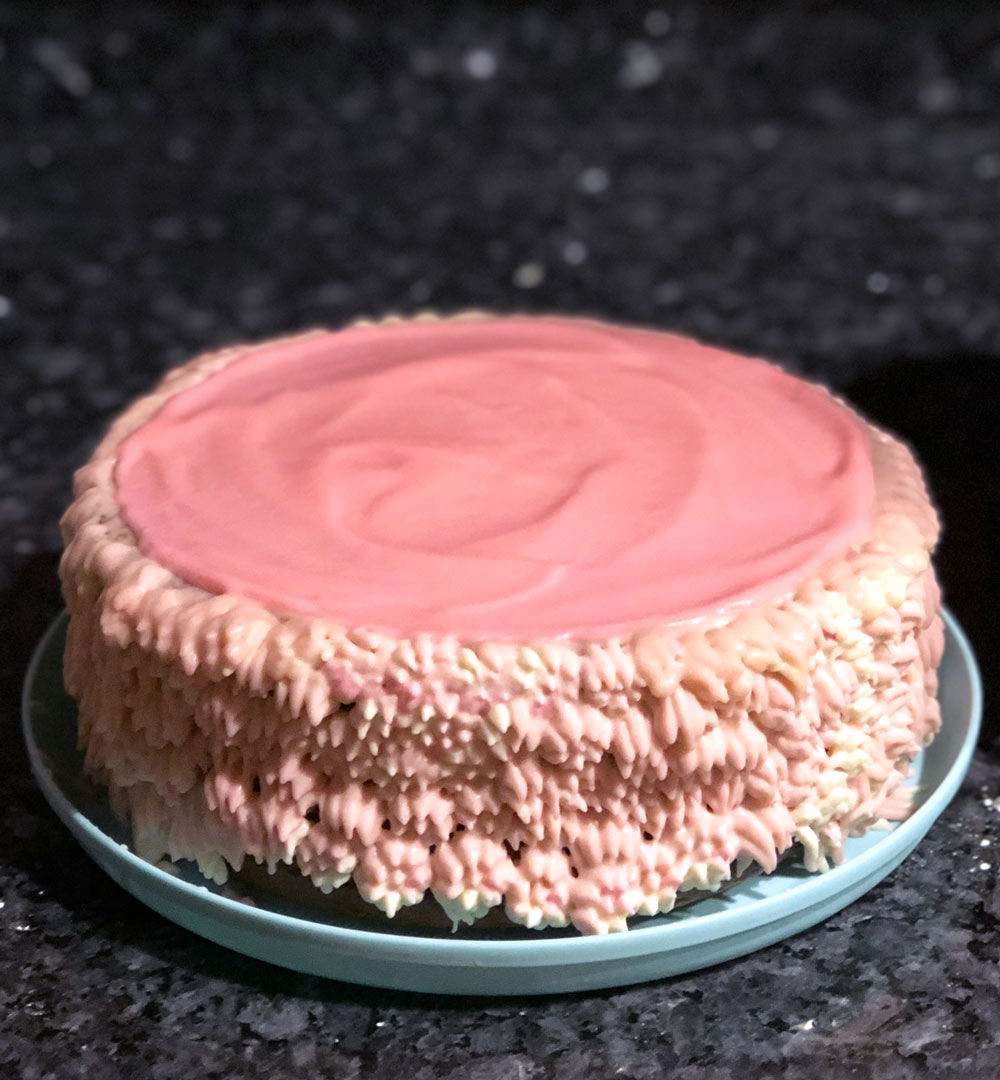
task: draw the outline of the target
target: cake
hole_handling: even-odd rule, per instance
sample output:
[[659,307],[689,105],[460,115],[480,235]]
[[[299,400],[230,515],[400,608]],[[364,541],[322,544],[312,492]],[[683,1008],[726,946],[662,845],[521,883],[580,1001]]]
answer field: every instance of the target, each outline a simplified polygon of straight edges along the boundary
[[769,364],[669,334],[572,318],[470,315],[367,323],[215,352],[180,366],[121,414],[75,480],[60,571],[69,618],[64,681],[77,700],[87,773],[105,786],[143,858],[191,859],[219,884],[245,863],[291,868],[326,894],[348,883],[388,917],[431,894],[456,926],[498,908],[523,927],[573,926],[585,934],[627,929],[629,917],[669,911],[686,890],[714,889],[751,867],[768,874],[796,846],[812,872],[841,860],[845,839],[906,815],[908,766],[940,726],[935,677],[944,642],[932,562],[938,523],[912,452],[825,391]]

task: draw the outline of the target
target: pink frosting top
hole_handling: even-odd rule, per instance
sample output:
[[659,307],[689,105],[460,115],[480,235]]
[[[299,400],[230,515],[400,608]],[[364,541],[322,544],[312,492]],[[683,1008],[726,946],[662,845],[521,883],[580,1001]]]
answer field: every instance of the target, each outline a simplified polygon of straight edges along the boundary
[[273,610],[314,614],[397,634],[441,632],[471,639],[591,638],[688,618],[779,594],[868,532],[875,493],[869,439],[862,422],[823,391],[766,364],[663,333],[560,318],[483,318],[357,326],[248,350],[198,385],[177,394],[120,444],[115,476],[122,513],[144,551],[182,578],[209,591],[239,594]]

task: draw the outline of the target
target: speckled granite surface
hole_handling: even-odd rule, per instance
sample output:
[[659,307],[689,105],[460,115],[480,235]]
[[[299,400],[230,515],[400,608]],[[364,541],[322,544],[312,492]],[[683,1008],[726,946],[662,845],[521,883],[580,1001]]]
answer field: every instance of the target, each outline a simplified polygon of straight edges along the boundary
[[[338,4],[166,6],[140,1],[99,17],[72,5],[0,3],[0,637],[0,1077],[337,1077],[492,1078],[805,1076],[995,1078],[1000,1072],[1000,757],[996,754],[997,584],[988,540],[1000,489],[988,376],[1000,356],[997,242],[1000,237],[1000,15],[992,5],[886,6],[877,18],[862,5],[659,5],[423,5],[388,18]],[[986,738],[964,790],[915,854],[874,892],[817,928],[745,960],[659,984],[561,999],[459,1001],[370,991],[282,972],[204,943],[143,909],[92,866],[51,814],[29,777],[17,725],[17,697],[29,650],[57,608],[57,521],[71,477],[109,416],[167,366],[204,347],[369,313],[429,306],[576,311],[661,325],[771,356],[827,379],[918,446],[949,527],[939,561],[950,602],[977,645],[987,686]]]

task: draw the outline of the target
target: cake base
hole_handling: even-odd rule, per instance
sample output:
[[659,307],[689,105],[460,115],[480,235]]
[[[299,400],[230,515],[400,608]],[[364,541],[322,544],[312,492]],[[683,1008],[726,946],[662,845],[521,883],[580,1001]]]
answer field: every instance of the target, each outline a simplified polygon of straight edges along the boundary
[[[383,931],[391,924],[386,915],[362,897],[353,883],[349,882],[327,894],[321,893],[311,881],[293,868],[278,866],[273,874],[263,865],[247,861],[240,871],[231,873],[227,885],[233,895],[252,899],[256,903],[264,902],[314,920],[355,926],[376,932]],[[545,931],[529,930],[507,918],[501,905],[477,919],[471,928],[460,924],[456,927],[435,900],[428,894],[419,904],[401,908],[391,919],[393,932],[448,936],[459,931],[491,940],[527,940]],[[676,911],[710,898],[719,896],[761,874],[760,866],[751,863],[745,870],[720,884],[716,891],[692,889],[678,894],[674,907]],[[781,866],[801,865],[801,848],[797,844],[781,858]],[[629,929],[635,929],[664,917],[658,916],[633,916],[628,921]],[[578,932],[571,928],[564,932],[575,937]]]
[[152,909],[184,927],[230,949],[298,971],[380,987],[440,993],[524,995],[589,990],[630,984],[695,970],[752,952],[816,924],[862,895],[893,870],[918,843],[954,795],[968,767],[979,730],[981,691],[974,656],[957,623],[945,612],[947,646],[941,668],[940,698],[944,721],[938,737],[915,762],[913,810],[908,819],[886,830],[847,840],[844,863],[824,874],[809,874],[794,860],[785,861],[773,874],[756,876],[669,914],[635,920],[631,933],[584,937],[571,930],[486,929],[480,924],[459,930],[407,927],[365,906],[364,921],[321,919],[271,890],[258,891],[249,883],[237,890],[206,884],[190,863],[168,871],[140,860],[128,847],[128,830],[112,814],[105,791],[83,777],[83,755],[76,746],[76,706],[61,686],[61,657],[67,620],[60,618],[44,636],[29,667],[23,699],[23,725],[32,768],[44,795],[90,856],[119,884]]

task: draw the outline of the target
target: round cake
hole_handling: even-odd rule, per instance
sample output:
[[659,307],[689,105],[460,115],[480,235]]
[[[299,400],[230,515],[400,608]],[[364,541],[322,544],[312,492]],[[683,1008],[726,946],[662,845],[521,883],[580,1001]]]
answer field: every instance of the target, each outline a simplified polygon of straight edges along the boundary
[[501,905],[508,920],[529,927],[573,925],[585,934],[627,929],[629,916],[669,911],[682,891],[712,889],[753,867],[768,873],[797,844],[810,871],[840,860],[846,838],[905,815],[908,765],[939,727],[935,676],[944,643],[931,557],[939,526],[911,452],[821,389],[765,363],[660,332],[566,318],[471,315],[367,323],[218,352],[184,364],[120,416],[75,480],[74,501],[63,518],[62,584],[70,616],[64,678],[77,703],[88,774],[105,784],[144,858],[192,859],[216,883],[249,860],[271,870],[287,863],[325,893],[348,883],[389,916],[431,894],[453,923],[472,922]]

